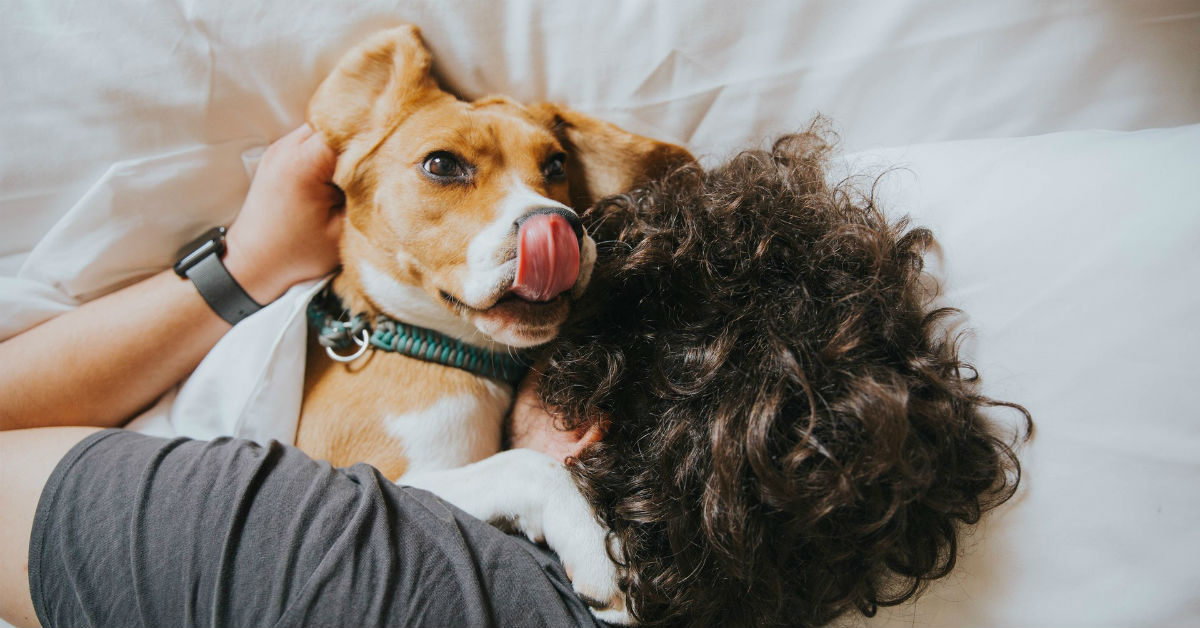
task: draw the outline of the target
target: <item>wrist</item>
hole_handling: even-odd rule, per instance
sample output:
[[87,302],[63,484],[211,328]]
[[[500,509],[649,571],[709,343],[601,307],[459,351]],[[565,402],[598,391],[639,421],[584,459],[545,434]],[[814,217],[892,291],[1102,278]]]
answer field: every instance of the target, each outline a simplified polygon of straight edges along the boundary
[[[236,253],[230,261],[228,254],[227,229],[219,226],[211,229],[183,248],[173,270],[177,276],[189,280],[215,313],[232,325],[237,323],[261,309],[264,304],[259,300],[265,297],[273,299],[269,290],[270,282],[253,271],[260,266],[247,263]],[[226,265],[230,262],[242,281]],[[257,299],[251,291],[258,294]]]
[[267,305],[283,294],[291,286],[282,276],[280,266],[257,259],[247,250],[231,240],[227,238],[227,250],[223,260],[227,270],[247,294],[261,305]]

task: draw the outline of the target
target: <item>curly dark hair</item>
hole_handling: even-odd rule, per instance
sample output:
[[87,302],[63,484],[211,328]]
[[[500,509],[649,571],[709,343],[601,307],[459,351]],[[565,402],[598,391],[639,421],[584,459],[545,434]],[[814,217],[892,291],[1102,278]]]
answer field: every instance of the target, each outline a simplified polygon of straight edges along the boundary
[[[604,199],[583,216],[602,247],[589,294],[549,351],[542,400],[560,411],[567,429],[607,420],[604,440],[587,448],[572,467],[577,482],[610,532],[632,613],[645,625],[820,625],[854,608],[867,615],[910,598],[954,567],[962,527],[1013,496],[1021,476],[1014,443],[1032,433],[1032,418],[1022,406],[982,396],[976,371],[958,358],[959,336],[950,335],[943,319],[958,310],[932,307],[928,290],[922,288],[923,254],[934,241],[930,231],[887,220],[869,192],[827,181],[826,162],[832,147],[818,121],[812,130],[780,138],[770,151],[751,150],[708,172],[693,164],[626,194]],[[1024,420],[1008,437],[983,411],[996,405],[1016,409]]]

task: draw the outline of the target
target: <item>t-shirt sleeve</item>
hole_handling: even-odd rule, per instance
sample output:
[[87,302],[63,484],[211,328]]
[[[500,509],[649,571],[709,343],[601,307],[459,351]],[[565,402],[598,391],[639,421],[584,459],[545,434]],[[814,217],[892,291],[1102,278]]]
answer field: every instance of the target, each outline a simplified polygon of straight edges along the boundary
[[599,625],[573,591],[561,567],[532,543],[507,535],[421,490],[396,486],[365,464],[340,470],[311,459],[292,447],[223,438],[208,442],[152,437],[111,429],[86,438],[62,459],[45,486],[35,517],[30,549],[29,576],[34,607],[43,626],[510,626]]

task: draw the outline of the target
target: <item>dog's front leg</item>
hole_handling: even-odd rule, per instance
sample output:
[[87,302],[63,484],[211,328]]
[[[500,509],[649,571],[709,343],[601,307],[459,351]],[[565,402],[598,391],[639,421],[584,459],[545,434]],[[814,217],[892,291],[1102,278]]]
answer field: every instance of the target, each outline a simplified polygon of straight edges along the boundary
[[617,569],[608,554],[605,528],[597,521],[589,505],[579,492],[565,466],[548,456],[529,449],[514,449],[494,455],[477,463],[454,469],[409,473],[399,479],[398,483],[430,491],[480,520],[511,525],[531,540],[544,543],[558,554],[577,593],[588,602],[597,618],[613,623],[631,624],[624,598],[617,586]]

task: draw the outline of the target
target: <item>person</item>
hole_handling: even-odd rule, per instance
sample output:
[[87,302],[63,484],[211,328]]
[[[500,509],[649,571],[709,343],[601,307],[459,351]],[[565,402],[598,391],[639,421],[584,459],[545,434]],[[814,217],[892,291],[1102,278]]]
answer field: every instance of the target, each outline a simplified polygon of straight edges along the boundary
[[[582,216],[602,246],[590,293],[555,341],[544,349],[536,374],[522,384],[509,428],[512,447],[528,446],[564,460],[610,536],[632,613],[645,625],[814,625],[908,599],[953,568],[962,527],[1012,496],[1020,479],[1020,462],[987,407],[1008,406],[1022,414],[1027,437],[1033,424],[1023,407],[986,397],[939,322],[951,311],[930,307],[921,283],[923,250],[932,242],[930,232],[886,220],[871,198],[825,180],[829,144],[815,131],[783,137],[768,151],[746,151],[712,171],[689,165],[634,191],[603,200]],[[478,522],[425,493],[390,484],[363,464],[336,471],[279,444],[155,439],[113,429],[46,427],[0,433],[0,471],[13,487],[0,498],[0,615],[16,623],[534,625],[595,624],[553,556],[542,548]],[[0,426],[117,425],[191,370],[224,331],[223,322],[175,278],[163,273],[0,344]],[[334,156],[303,128],[270,149],[230,235],[230,270],[260,303],[335,266],[339,214],[327,182]],[[45,346],[72,347],[104,330],[104,342],[69,366]],[[156,303],[154,312],[123,319],[141,303]],[[600,434],[582,447],[579,434]],[[128,388],[113,384],[146,377]]]

